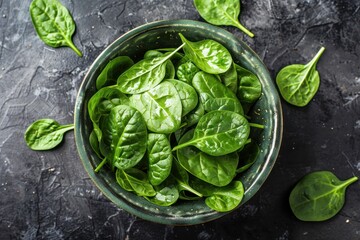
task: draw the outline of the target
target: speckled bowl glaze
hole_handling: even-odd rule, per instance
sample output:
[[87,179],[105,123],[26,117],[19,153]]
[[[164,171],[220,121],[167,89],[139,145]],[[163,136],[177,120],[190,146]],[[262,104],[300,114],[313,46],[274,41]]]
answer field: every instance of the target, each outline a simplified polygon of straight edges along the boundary
[[247,202],[260,188],[268,176],[276,160],[281,143],[282,131],[282,112],[279,97],[276,89],[266,67],[255,53],[246,44],[224,29],[201,22],[186,20],[172,20],[155,22],[143,25],[132,30],[117,39],[101,53],[91,66],[80,87],[75,106],[75,136],[77,148],[82,162],[86,171],[94,183],[107,198],[119,207],[141,218],[158,223],[177,225],[188,225],[199,224],[219,218],[228,213],[220,213],[212,210],[206,206],[203,200],[193,201],[180,201],[171,207],[162,207],[154,205],[143,198],[122,189],[116,182],[115,173],[104,167],[99,173],[95,173],[94,169],[101,161],[92,150],[89,143],[89,136],[92,129],[92,125],[87,110],[87,105],[90,98],[96,91],[95,84],[96,78],[109,60],[120,55],[129,55],[135,60],[139,60],[146,50],[159,48],[178,47],[181,43],[178,34],[180,32],[191,41],[198,41],[204,39],[213,39],[224,45],[230,51],[235,62],[256,73],[262,83],[263,93],[255,105],[251,121],[265,125],[265,129],[261,131],[253,131],[252,138],[261,146],[261,151],[255,164],[240,177],[245,189],[245,195],[241,204]]

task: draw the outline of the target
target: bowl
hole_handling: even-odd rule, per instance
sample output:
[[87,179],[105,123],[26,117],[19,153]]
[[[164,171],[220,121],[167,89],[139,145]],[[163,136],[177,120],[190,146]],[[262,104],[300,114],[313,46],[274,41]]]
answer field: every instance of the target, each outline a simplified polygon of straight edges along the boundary
[[130,56],[135,60],[141,59],[145,51],[150,49],[178,47],[181,43],[178,33],[182,33],[187,38],[192,41],[197,41],[205,39],[212,39],[224,45],[231,53],[234,61],[256,74],[261,82],[263,90],[262,96],[255,105],[251,118],[253,122],[265,125],[265,129],[253,136],[262,149],[255,163],[240,177],[245,189],[245,195],[240,205],[246,203],[260,188],[268,176],[276,160],[280,147],[282,135],[282,112],[279,97],[273,82],[265,65],[250,47],[226,30],[206,23],[189,20],[169,20],[149,23],[136,28],[128,32],[117,39],[101,53],[93,63],[84,78],[79,90],[75,106],[75,139],[78,153],[86,171],[94,183],[107,198],[117,206],[138,217],[151,221],[164,224],[181,225],[190,225],[204,223],[218,218],[227,214],[214,211],[207,207],[203,200],[191,201],[181,201],[170,207],[160,207],[149,202],[145,199],[123,189],[117,184],[114,173],[107,168],[103,168],[101,172],[95,173],[94,169],[101,161],[92,150],[89,143],[89,136],[92,129],[92,124],[88,114],[87,107],[88,101],[96,91],[95,83],[97,77],[106,64],[112,59],[120,55]]

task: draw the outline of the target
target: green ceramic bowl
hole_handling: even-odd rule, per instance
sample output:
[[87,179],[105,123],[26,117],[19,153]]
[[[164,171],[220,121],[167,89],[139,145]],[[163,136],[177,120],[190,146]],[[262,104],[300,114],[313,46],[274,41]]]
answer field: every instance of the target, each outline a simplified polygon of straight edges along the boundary
[[146,50],[159,48],[178,47],[181,43],[177,33],[181,32],[188,39],[194,41],[205,39],[213,39],[224,45],[231,53],[234,61],[257,74],[262,84],[263,94],[254,107],[254,113],[251,121],[265,125],[265,129],[252,137],[261,145],[261,151],[255,164],[240,177],[245,189],[245,194],[242,204],[248,201],[260,188],[269,174],[276,160],[281,143],[282,131],[282,112],[279,97],[276,89],[266,67],[259,58],[246,44],[224,29],[204,23],[190,20],[171,20],[155,22],[143,25],[132,30],[120,37],[104,50],[91,66],[80,87],[75,106],[75,136],[77,148],[82,162],[88,174],[94,183],[107,198],[119,207],[135,215],[147,220],[164,224],[185,225],[199,224],[216,219],[226,214],[213,211],[206,206],[203,200],[193,201],[180,201],[171,207],[162,207],[154,205],[143,198],[124,190],[117,184],[114,173],[105,167],[98,173],[93,172],[95,168],[101,161],[92,150],[89,143],[89,136],[92,129],[92,125],[87,110],[87,103],[96,90],[95,85],[96,78],[109,60],[119,55],[129,55],[135,60],[140,59]]

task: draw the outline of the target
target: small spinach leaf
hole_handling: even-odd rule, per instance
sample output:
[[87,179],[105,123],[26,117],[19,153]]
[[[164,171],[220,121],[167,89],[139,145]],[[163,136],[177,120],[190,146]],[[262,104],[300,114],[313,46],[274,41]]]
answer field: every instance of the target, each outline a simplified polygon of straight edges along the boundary
[[189,146],[194,146],[206,153],[213,156],[222,156],[236,151],[243,147],[249,137],[250,127],[246,118],[236,113],[228,111],[212,111],[212,112],[205,114],[200,120],[195,129],[193,138],[180,144],[174,147],[173,151]]
[[170,133],[175,131],[179,128],[181,123],[182,107],[180,98],[178,93],[174,85],[169,82],[165,81],[154,88],[148,91],[141,94],[135,94],[130,97],[130,105],[140,111],[144,118],[146,122],[147,126],[149,130],[158,133]]
[[307,105],[312,99],[318,90],[320,83],[320,79],[318,71],[316,69],[316,65],[318,61],[325,49],[323,46],[316,55],[310,62],[305,65],[299,64],[295,64],[284,67],[277,75],[276,80],[277,85],[283,98],[289,103],[296,106],[302,107]]
[[146,197],[147,200],[157,205],[162,206],[169,206],[173,204],[177,201],[179,197],[179,193],[177,187],[175,186],[168,187],[166,186],[156,191],[156,195],[152,197]]
[[115,85],[117,81],[117,79],[120,75],[134,64],[134,63],[130,57],[126,56],[118,56],[110,61],[105,67],[97,78],[96,83],[96,88],[99,89],[105,86]]
[[192,42],[188,40],[180,33],[178,33],[183,43],[187,43],[186,44],[183,49],[185,53],[186,57],[187,57],[200,69],[208,73],[214,74],[218,74],[226,72],[231,66],[233,62],[231,55],[227,49],[222,45],[214,40],[208,39],[196,42]]
[[122,74],[119,77],[117,81],[119,88],[123,93],[130,94],[135,94],[142,93],[151,89],[157,86],[164,78],[166,73],[166,69],[167,61],[178,51],[185,45],[183,44],[173,52],[169,54],[163,56],[141,60],[135,64]]
[[130,168],[125,170],[119,169],[117,171],[117,181],[121,187],[122,187],[126,190],[129,191],[130,188],[139,196],[151,197],[156,195],[156,192],[153,187],[149,182],[147,178],[147,174],[142,171],[134,168]]
[[191,61],[187,61],[187,62],[181,64],[178,68],[176,74],[179,80],[180,80],[189,84],[193,83],[192,82],[192,80],[196,73],[200,71]]
[[75,24],[71,15],[67,9],[57,0],[33,0],[29,8],[30,13],[33,24],[37,33],[41,40],[48,45],[52,47],[68,46],[77,53],[77,55],[81,57],[82,55],[81,51],[76,47],[72,41],[72,36],[75,31]]
[[233,65],[229,68],[229,70],[222,74],[220,74],[220,76],[221,82],[233,92],[236,94],[237,93],[238,83],[238,76],[235,64],[231,64]]
[[291,209],[297,218],[303,221],[323,221],[329,219],[338,213],[344,205],[346,188],[352,183],[358,180],[357,176],[341,182],[333,173],[326,171],[318,171],[308,174],[299,181],[290,194],[289,201]]
[[241,105],[238,99],[234,93],[220,82],[219,82],[215,76],[204,72],[198,72],[194,77],[192,82],[193,86],[199,94],[200,100],[203,105],[206,112],[210,112],[216,110],[224,110],[233,111],[242,115],[243,115],[243,110]]
[[257,76],[251,72],[244,68],[238,65],[236,65],[236,69],[238,77],[239,84],[237,92],[237,96],[241,103],[244,104],[252,104],[257,101],[260,97],[261,96],[262,88],[261,84]]
[[155,186],[161,184],[169,175],[171,170],[172,162],[172,156],[170,143],[166,135],[162,134],[151,133],[148,134],[147,147],[147,151],[149,164],[148,171],[148,177],[151,184]]
[[249,36],[254,38],[254,34],[244,27],[238,20],[240,12],[240,0],[194,0],[195,6],[202,18],[203,18],[208,22],[215,25],[229,25],[234,26],[238,28]]
[[24,135],[24,138],[26,142],[27,146],[33,150],[48,150],[54,148],[62,142],[63,137],[66,132],[75,129],[73,124],[64,125],[60,125],[57,121],[50,119],[41,119],[32,123],[27,129]]
[[260,152],[260,148],[259,147],[256,143],[252,142],[250,143],[245,145],[243,149],[239,152],[239,165],[240,165],[236,171],[237,173],[241,173],[245,171],[251,167],[257,159],[257,155],[258,156]]
[[[216,186],[224,186],[230,183],[236,174],[236,168],[238,164],[238,155],[235,153],[233,153],[219,157],[211,156],[191,146],[180,148],[177,152],[177,157],[180,165],[193,175],[202,180]],[[180,145],[185,142],[191,139],[191,138],[195,130],[191,130],[186,133],[182,137],[179,142]]]

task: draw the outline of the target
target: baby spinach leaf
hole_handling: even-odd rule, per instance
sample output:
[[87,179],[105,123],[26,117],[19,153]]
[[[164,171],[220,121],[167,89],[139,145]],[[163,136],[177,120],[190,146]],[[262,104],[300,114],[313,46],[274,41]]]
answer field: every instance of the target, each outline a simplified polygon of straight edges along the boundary
[[229,70],[222,74],[220,74],[220,76],[221,82],[233,92],[236,94],[237,93],[238,83],[238,75],[237,73],[235,64],[231,64],[233,65],[229,68]]
[[96,134],[94,130],[93,130],[90,135],[89,140],[90,145],[93,150],[100,159],[103,159],[103,157],[101,153],[99,145],[99,141]]
[[325,49],[323,46],[316,55],[310,62],[305,65],[299,64],[295,64],[287,66],[280,70],[276,78],[276,82],[280,92],[283,98],[289,103],[296,106],[302,107],[307,105],[311,100],[314,96],[318,90],[320,83],[320,79],[318,71],[316,69],[316,65],[318,61]]
[[62,142],[63,137],[66,132],[75,129],[73,124],[64,125],[60,125],[57,121],[50,119],[39,119],[31,124],[27,129],[24,135],[24,138],[26,142],[27,146],[33,150],[48,150],[54,148]]
[[238,65],[236,65],[235,64],[238,77],[239,84],[237,92],[237,96],[241,103],[253,104],[255,102],[260,98],[262,91],[262,87],[260,82],[257,76],[251,72],[244,68]]
[[132,66],[134,63],[130,57],[126,56],[118,56],[110,61],[105,67],[97,78],[96,83],[96,88],[99,89],[105,86],[115,85],[117,81],[117,79],[121,74],[122,73]]
[[119,169],[117,171],[117,181],[121,187],[128,191],[129,191],[130,187],[138,196],[151,197],[156,195],[156,192],[153,187],[148,181],[146,173],[145,173],[140,170],[134,168],[130,168],[125,170]]
[[258,156],[260,152],[260,148],[259,147],[256,143],[252,142],[250,143],[245,145],[243,149],[239,152],[239,165],[240,165],[236,171],[237,173],[241,173],[245,171],[251,167],[257,159],[257,155]]
[[144,55],[144,59],[149,59],[158,57],[162,57],[164,54],[162,52],[155,50],[150,50],[146,51]]
[[179,128],[181,123],[182,107],[180,98],[178,93],[176,89],[172,83],[165,81],[154,88],[148,91],[141,94],[135,94],[130,97],[130,105],[137,109],[143,116],[146,122],[148,129],[153,132],[160,133],[170,133],[175,131]]
[[243,115],[243,110],[241,105],[235,94],[229,89],[225,86],[213,75],[203,72],[198,72],[194,77],[192,83],[194,88],[195,88],[199,95],[200,100],[206,112],[210,112],[216,110],[226,110],[235,112]]
[[68,46],[76,52],[78,56],[82,56],[81,51],[73,44],[72,40],[72,36],[75,31],[75,24],[71,15],[67,9],[57,0],[33,0],[29,8],[30,13],[33,24],[36,31],[41,40],[48,45],[52,47]]
[[229,25],[234,26],[238,28],[249,36],[254,38],[254,34],[244,27],[238,20],[240,12],[240,0],[194,0],[195,6],[202,18],[203,18],[208,22],[214,25]]
[[137,110],[131,107],[123,105],[119,105],[111,109],[110,113],[102,123],[101,128],[103,132],[103,136],[100,143],[100,150],[104,156],[111,161],[111,165],[121,169],[127,169],[136,165],[143,157],[146,151],[147,137],[147,133],[146,124],[141,115]]
[[162,134],[151,133],[148,134],[147,147],[147,151],[149,164],[148,169],[148,177],[151,184],[155,186],[161,184],[169,175],[171,171],[172,161],[172,155],[170,143],[166,135]]
[[[177,152],[177,157],[179,162],[181,166],[193,175],[198,178],[213,185],[218,186],[224,186],[230,183],[236,174],[236,168],[238,164],[238,155],[235,153],[233,153],[219,157],[211,156],[191,146],[180,148]],[[195,130],[191,130],[185,133],[178,143],[181,144],[191,139],[191,138]]]
[[198,104],[196,108],[189,113],[183,117],[183,122],[186,123],[186,127],[190,127],[196,124],[197,124],[201,117],[205,114],[205,110],[202,103],[200,102],[198,102]]
[[115,86],[108,86],[110,87],[105,87],[96,92],[90,99],[88,105],[88,112],[91,120],[93,124],[93,127],[99,141],[100,143],[102,136],[102,131],[99,127],[100,117],[108,115],[112,108],[118,105],[127,105],[129,102],[128,98]]
[[[165,74],[164,79],[173,79],[175,76],[175,68],[173,64],[170,60],[167,60],[166,65],[166,70],[165,68],[166,73]],[[144,59],[149,59],[157,57],[161,57],[164,56],[164,53],[154,50],[148,50],[144,55]]]
[[198,96],[196,90],[190,85],[184,82],[173,79],[169,79],[165,81],[167,81],[173,84],[177,91],[179,95],[182,106],[182,116],[186,115],[188,113],[194,109],[197,106],[198,102]]
[[177,201],[179,197],[179,193],[177,188],[175,187],[177,186],[168,187],[166,186],[157,191],[156,190],[156,195],[152,197],[146,197],[147,200],[157,205],[162,206],[169,206],[173,204]]
[[196,73],[200,71],[191,61],[188,61],[184,63],[180,64],[176,72],[178,79],[189,84],[193,83],[192,82],[192,80]]
[[205,204],[212,209],[219,212],[225,212],[230,211],[236,208],[241,202],[243,198],[244,194],[244,189],[243,184],[239,181],[233,181],[227,185],[222,187],[217,187],[202,181],[198,179],[194,179],[196,180],[191,181],[191,186],[201,193],[206,197]]
[[219,43],[213,40],[208,39],[196,42],[192,42],[188,40],[180,33],[178,33],[183,43],[187,43],[186,44],[183,49],[185,53],[186,57],[187,57],[200,69],[208,73],[214,74],[218,74],[226,72],[231,66],[233,62],[231,55],[225,47]]
[[157,86],[164,78],[166,73],[166,69],[167,61],[178,51],[185,45],[183,44],[173,52],[169,54],[163,56],[141,60],[135,64],[122,74],[119,77],[117,81],[119,88],[123,93],[130,94],[135,94],[142,93],[151,89]]
[[343,181],[339,180],[334,174],[328,171],[318,171],[308,174],[299,181],[290,194],[289,201],[291,209],[297,218],[303,221],[323,221],[331,218],[339,212],[343,206],[345,201],[345,192],[347,187],[359,179],[355,176],[347,180]]
[[249,136],[250,130],[249,124],[245,117],[233,112],[227,111],[213,111],[204,115],[200,120],[195,128],[194,135],[191,139],[178,145],[173,148],[173,151],[189,146],[195,146],[203,152],[213,156],[220,156],[237,151],[245,144]]

